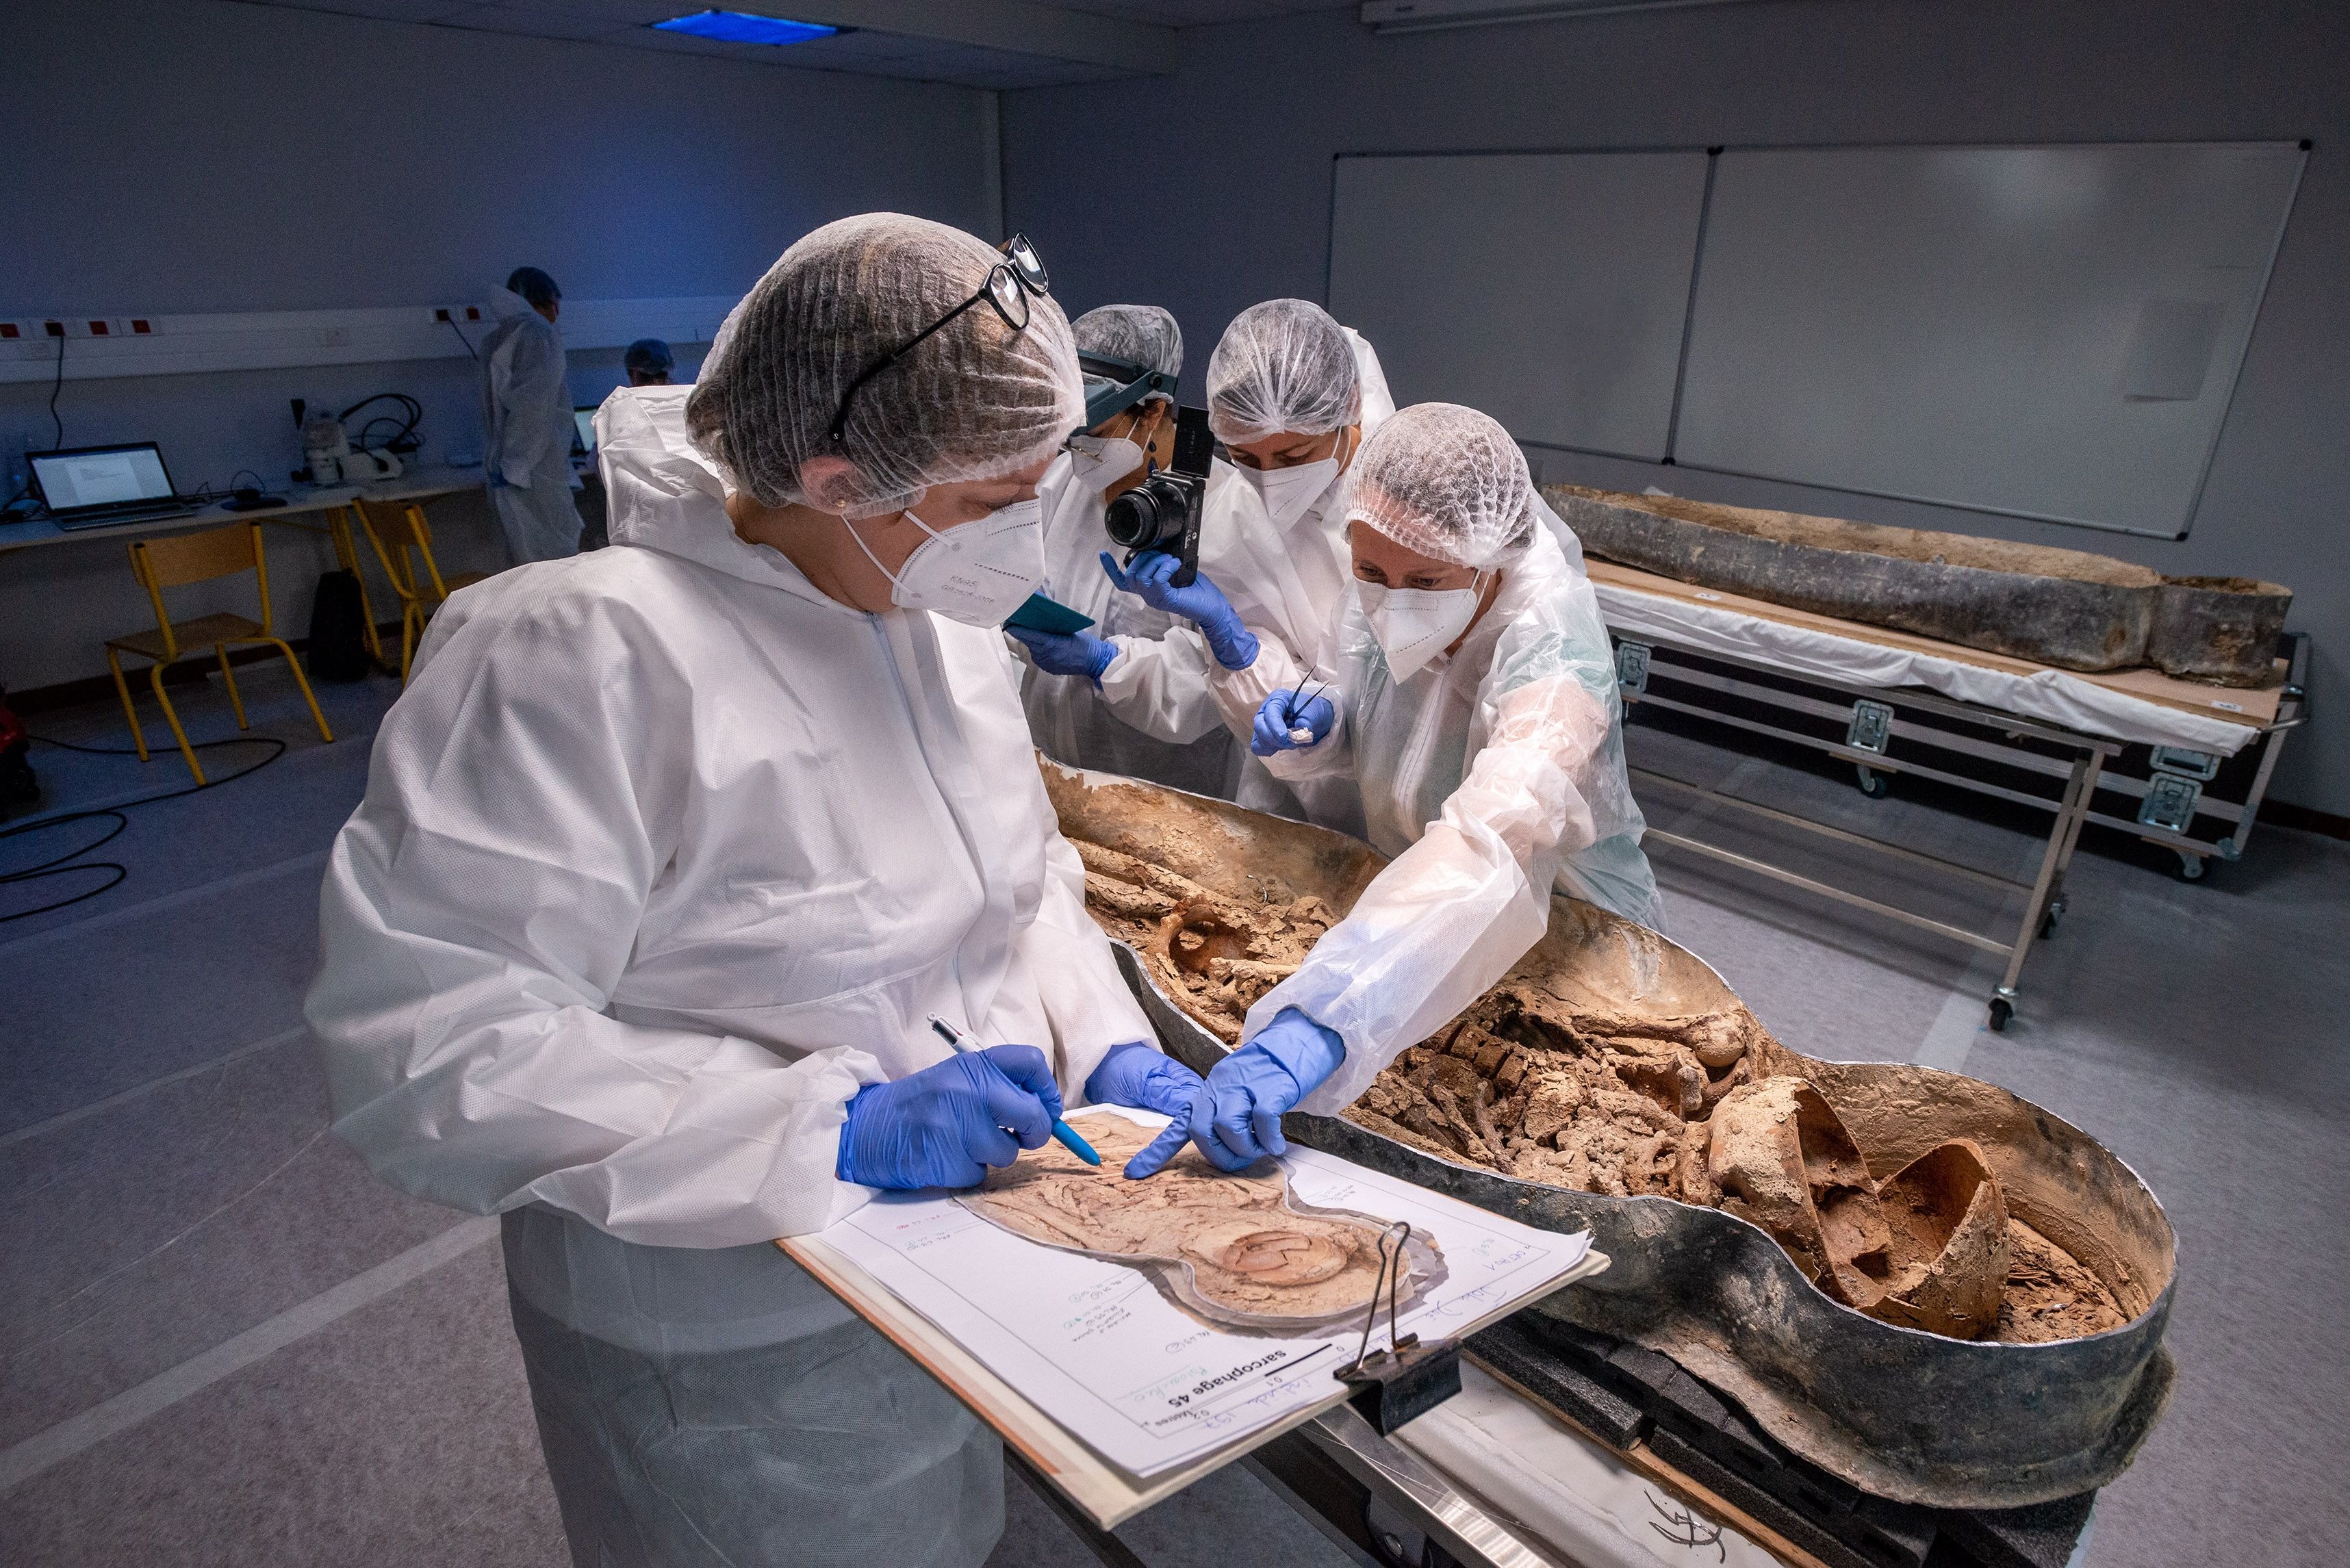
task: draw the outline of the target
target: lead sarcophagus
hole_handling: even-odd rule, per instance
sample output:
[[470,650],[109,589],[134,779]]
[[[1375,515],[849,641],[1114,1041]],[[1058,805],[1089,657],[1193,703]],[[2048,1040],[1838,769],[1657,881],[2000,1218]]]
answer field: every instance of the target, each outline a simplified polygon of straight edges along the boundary
[[2292,595],[2279,585],[2236,577],[2168,577],[2144,566],[2083,551],[1559,484],[1544,488],[1544,497],[1593,556],[1659,575],[1825,616],[1882,626],[2073,670],[2104,671],[2151,665],[2176,676],[2249,687],[2267,682]]
[[[1589,1230],[1614,1266],[1533,1309],[1662,1352],[1739,1401],[1771,1435],[1803,1457],[1879,1496],[1945,1508],[2004,1508],[2071,1496],[2109,1482],[2127,1463],[2164,1407],[2173,1373],[2161,1342],[2174,1289],[2175,1240],[2158,1202],[2126,1165],[2075,1127],[1991,1084],[1902,1064],[1822,1062],[1774,1041],[1711,968],[1682,948],[1588,905],[1555,899],[1549,933],[1478,1006],[1403,1057],[1343,1117],[1290,1116],[1292,1137],[1525,1222],[1564,1231]],[[1291,967],[1382,867],[1377,852],[1346,836],[1131,780],[1082,774],[1043,764],[1062,826],[1088,863],[1089,909],[1121,944],[1121,962],[1168,1049],[1204,1072],[1237,1035],[1237,1014]],[[1769,1165],[1783,1154],[1790,1180],[1773,1189]]]

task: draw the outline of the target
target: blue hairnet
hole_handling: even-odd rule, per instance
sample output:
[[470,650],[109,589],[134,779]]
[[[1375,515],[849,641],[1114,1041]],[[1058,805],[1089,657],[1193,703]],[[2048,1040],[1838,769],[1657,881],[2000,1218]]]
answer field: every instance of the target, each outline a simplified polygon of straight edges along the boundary
[[673,369],[675,361],[673,351],[664,340],[650,337],[632,341],[624,353],[623,369],[631,374],[667,374]]
[[543,307],[562,298],[561,291],[550,275],[536,266],[523,266],[515,269],[507,279],[504,287],[532,306]]

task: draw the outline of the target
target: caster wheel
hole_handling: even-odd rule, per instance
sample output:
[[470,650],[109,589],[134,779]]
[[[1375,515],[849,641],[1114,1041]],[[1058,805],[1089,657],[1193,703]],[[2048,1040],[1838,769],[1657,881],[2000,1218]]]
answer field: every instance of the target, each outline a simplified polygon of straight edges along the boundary
[[1874,800],[1885,798],[1889,792],[1889,778],[1877,774],[1866,768],[1858,768],[1857,787],[1866,797]]
[[2004,998],[1993,999],[1990,1005],[1988,1021],[1989,1028],[1993,1032],[2003,1032],[2013,1014],[2012,1005]]
[[2181,853],[2179,857],[2178,877],[2181,880],[2192,882],[2203,880],[2207,871],[2207,861],[2205,857]]

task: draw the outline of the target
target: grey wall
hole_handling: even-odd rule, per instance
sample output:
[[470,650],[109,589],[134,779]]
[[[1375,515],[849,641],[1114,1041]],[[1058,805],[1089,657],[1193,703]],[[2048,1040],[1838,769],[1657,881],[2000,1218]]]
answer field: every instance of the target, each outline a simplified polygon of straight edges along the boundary
[[1324,297],[1333,157],[1340,152],[1701,146],[1711,144],[2314,139],[2316,143],[2191,539],[2173,545],[1570,453],[1534,453],[1544,478],[1626,487],[2048,543],[2128,556],[2172,573],[2259,575],[2297,589],[2293,628],[2313,633],[2314,722],[2288,745],[2272,794],[2329,813],[2350,813],[2350,5],[2255,0],[2221,6],[2185,0],[1773,0],[1379,39],[1348,10],[1191,32],[1185,70],[1144,99],[1159,144],[1144,157],[1128,138],[1139,96],[1131,86],[1056,88],[1004,97],[1008,216],[1039,241],[1072,311],[1113,298],[1162,303],[1182,319],[1195,388],[1217,334],[1236,311],[1264,296]]
[[[0,315],[208,312],[400,306],[482,299],[517,264],[545,266],[572,297],[647,298],[743,291],[792,240],[825,220],[882,207],[977,228],[987,222],[977,91],[611,47],[398,24],[207,0],[14,0],[0,14],[0,101],[8,104],[0,195],[14,240],[0,271]],[[68,444],[156,438],[183,488],[252,467],[282,486],[297,457],[288,398],[346,403],[378,389],[407,390],[427,404],[425,463],[482,450],[472,362],[451,360],[65,382],[58,406]],[[114,544],[90,541],[0,556],[0,679],[20,689],[104,671],[99,639],[151,620]],[[50,444],[47,382],[0,385],[0,452]],[[276,575],[282,611],[300,631],[315,573],[295,543]],[[574,400],[593,403],[620,379],[617,349],[573,357]],[[497,565],[485,535],[455,545]]]

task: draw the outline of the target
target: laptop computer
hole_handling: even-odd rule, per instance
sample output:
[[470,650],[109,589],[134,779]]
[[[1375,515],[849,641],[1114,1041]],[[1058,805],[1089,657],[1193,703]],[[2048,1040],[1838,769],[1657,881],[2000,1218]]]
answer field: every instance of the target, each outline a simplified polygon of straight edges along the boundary
[[598,410],[598,405],[575,406],[574,413],[576,434],[574,452],[591,455],[596,450],[596,439],[593,421]]
[[193,514],[195,505],[176,493],[155,442],[141,442],[28,453],[34,479],[52,520],[62,529],[78,530]]

